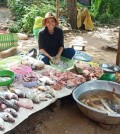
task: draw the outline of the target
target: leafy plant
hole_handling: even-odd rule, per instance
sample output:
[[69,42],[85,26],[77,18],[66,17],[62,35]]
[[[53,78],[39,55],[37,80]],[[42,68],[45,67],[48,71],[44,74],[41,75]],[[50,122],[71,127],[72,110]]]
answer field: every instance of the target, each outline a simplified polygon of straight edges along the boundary
[[53,7],[51,5],[47,5],[47,6],[43,4],[42,6],[41,4],[42,8],[37,6],[38,5],[33,5],[30,7],[26,8],[26,13],[21,20],[23,24],[22,29],[22,31],[29,33],[32,33],[33,32],[33,28],[34,22],[36,17],[39,16],[44,17],[45,13],[51,10],[53,10]]

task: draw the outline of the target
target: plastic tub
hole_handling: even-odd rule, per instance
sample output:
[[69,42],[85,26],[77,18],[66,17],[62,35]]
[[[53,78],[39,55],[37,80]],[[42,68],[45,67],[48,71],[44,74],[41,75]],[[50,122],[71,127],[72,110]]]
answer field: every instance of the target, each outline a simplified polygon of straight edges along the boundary
[[2,78],[4,77],[8,77],[9,79],[4,80],[0,80],[0,86],[7,86],[11,84],[14,80],[15,76],[14,72],[13,72],[9,70],[0,70],[0,78],[4,79]]

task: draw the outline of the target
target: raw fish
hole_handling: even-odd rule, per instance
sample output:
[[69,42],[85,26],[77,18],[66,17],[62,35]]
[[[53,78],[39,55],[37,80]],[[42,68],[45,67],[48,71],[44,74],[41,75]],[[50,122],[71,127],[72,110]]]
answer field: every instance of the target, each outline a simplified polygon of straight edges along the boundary
[[18,115],[16,111],[14,109],[10,108],[7,108],[3,111],[6,112],[10,113],[13,117],[17,117]]
[[5,121],[7,121],[13,123],[15,122],[15,120],[12,115],[7,112],[0,112],[0,117]]
[[0,96],[0,103],[2,103],[6,105],[8,107],[15,109],[17,112],[19,109],[19,107],[17,105],[13,104],[12,104],[8,101],[2,96]]

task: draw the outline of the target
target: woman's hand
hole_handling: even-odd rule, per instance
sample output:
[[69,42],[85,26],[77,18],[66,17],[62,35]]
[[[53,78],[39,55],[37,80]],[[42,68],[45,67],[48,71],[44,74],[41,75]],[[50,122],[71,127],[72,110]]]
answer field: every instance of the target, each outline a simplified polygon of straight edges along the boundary
[[56,64],[55,58],[54,57],[50,57],[50,61],[54,64]]
[[56,57],[55,57],[58,62],[60,61],[60,56],[62,55],[57,54]]

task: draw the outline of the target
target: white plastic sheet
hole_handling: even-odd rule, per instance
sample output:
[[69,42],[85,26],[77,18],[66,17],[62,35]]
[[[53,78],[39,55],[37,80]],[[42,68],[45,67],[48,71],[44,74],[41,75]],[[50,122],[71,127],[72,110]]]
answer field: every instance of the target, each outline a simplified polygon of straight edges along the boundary
[[[39,104],[34,104],[34,108],[32,110],[26,109],[21,107],[18,112],[18,116],[15,120],[15,123],[11,123],[5,122],[5,129],[4,131],[0,131],[0,134],[6,133],[7,132],[13,129],[22,122],[26,119],[32,114],[43,109],[53,103],[59,98],[61,98],[67,96],[71,94],[74,88],[70,89],[69,89],[65,87],[63,88],[61,89],[63,90],[55,91],[55,98],[49,99],[47,100],[49,101],[43,101]],[[16,83],[16,86],[22,87],[23,85],[19,83]],[[45,69],[45,70],[50,69],[50,68],[48,65]],[[39,73],[43,71],[38,71]]]

